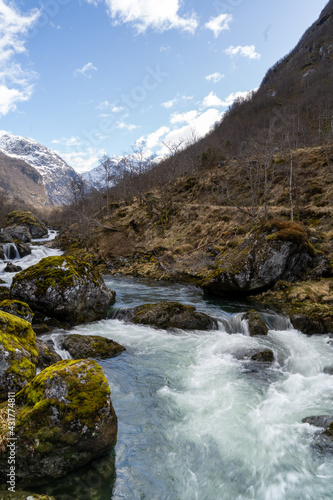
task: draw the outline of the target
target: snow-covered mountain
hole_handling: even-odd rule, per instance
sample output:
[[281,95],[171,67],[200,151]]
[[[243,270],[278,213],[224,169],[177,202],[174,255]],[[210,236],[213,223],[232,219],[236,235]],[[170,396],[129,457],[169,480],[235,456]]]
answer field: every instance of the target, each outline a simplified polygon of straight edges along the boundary
[[84,182],[81,176],[58,155],[39,143],[31,139],[10,134],[4,131],[0,131],[0,152],[5,154],[8,157],[24,161],[27,164],[35,169],[40,175],[38,183],[44,186],[48,196],[49,201],[48,205],[64,205],[70,202],[73,196],[73,188],[77,185]]

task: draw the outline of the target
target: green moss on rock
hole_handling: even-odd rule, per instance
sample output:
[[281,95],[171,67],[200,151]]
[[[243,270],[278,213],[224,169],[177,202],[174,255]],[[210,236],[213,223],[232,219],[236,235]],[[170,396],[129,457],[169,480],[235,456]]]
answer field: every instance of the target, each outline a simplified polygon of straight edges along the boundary
[[37,264],[17,274],[13,279],[11,287],[11,293],[14,298],[28,302],[33,309],[60,320],[65,321],[72,325],[105,318],[108,308],[115,302],[115,293],[107,288],[101,276],[96,269],[89,261],[68,256],[45,257]]
[[[44,370],[16,395],[16,405],[17,409],[15,433],[17,438],[16,457],[16,470],[17,478],[27,481],[35,481],[39,478],[47,478],[58,477],[105,454],[115,446],[117,437],[117,419],[111,403],[109,386],[100,366],[93,360],[67,360],[59,362]],[[3,465],[6,458],[4,453],[0,453],[0,479],[4,478]]]
[[7,399],[8,391],[12,391],[16,392],[26,385],[35,375],[38,356],[38,352],[36,344],[36,337],[30,323],[16,317],[0,310],[0,361],[1,365],[0,380],[0,401]]
[[74,359],[81,359],[90,358],[101,359],[115,357],[126,349],[126,348],[110,339],[95,335],[86,335],[72,334],[65,337],[61,342],[61,347],[69,351],[69,352]]

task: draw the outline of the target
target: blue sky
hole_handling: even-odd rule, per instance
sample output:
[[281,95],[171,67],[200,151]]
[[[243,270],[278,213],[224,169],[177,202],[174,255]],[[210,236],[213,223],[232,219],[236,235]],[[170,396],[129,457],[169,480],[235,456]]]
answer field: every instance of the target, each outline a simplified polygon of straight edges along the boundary
[[190,141],[207,133],[237,96],[241,97],[259,86],[268,68],[292,49],[307,28],[315,21],[327,0],[148,0],[0,0],[0,129],[34,139],[57,152],[75,169],[82,172],[95,167],[101,155],[119,156],[130,152],[132,147],[144,140],[148,152],[160,155],[166,154],[169,147]]

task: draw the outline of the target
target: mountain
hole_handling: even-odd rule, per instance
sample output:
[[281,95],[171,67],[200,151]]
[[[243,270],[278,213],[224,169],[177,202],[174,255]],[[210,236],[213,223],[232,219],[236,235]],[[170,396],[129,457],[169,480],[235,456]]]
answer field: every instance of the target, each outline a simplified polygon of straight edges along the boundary
[[0,131],[0,188],[4,189],[9,196],[19,198],[27,203],[39,206],[52,206],[68,204],[72,200],[73,190],[84,182],[81,176],[58,155],[39,143],[31,139],[10,134],[4,131]]

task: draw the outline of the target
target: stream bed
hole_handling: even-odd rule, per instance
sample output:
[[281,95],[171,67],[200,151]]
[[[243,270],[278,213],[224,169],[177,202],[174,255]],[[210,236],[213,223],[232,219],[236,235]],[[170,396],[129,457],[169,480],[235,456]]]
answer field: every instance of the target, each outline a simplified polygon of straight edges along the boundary
[[[112,400],[118,419],[118,442],[114,452],[108,457],[51,484],[38,487],[33,490],[55,495],[56,500],[79,499],[112,500],[331,500],[333,496],[333,454],[316,447],[316,435],[323,430],[302,422],[303,418],[315,415],[333,415],[333,346],[329,336],[306,336],[294,329],[287,318],[266,310],[260,311],[270,329],[267,337],[249,337],[243,313],[253,306],[204,296],[200,289],[190,286],[130,278],[105,277],[106,284],[118,293],[115,307],[127,307],[164,300],[194,305],[197,309],[219,319],[219,329],[206,332],[165,331],[109,319],[74,328],[70,333],[105,336],[125,346],[127,350],[116,358],[99,361],[109,382]],[[244,351],[267,348],[274,352],[275,362],[269,366],[238,358]],[[57,336],[66,332],[58,330],[41,338],[57,342]],[[48,251],[39,246],[35,254]],[[14,262],[24,267],[22,260]]]

